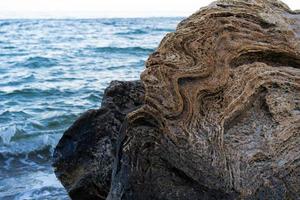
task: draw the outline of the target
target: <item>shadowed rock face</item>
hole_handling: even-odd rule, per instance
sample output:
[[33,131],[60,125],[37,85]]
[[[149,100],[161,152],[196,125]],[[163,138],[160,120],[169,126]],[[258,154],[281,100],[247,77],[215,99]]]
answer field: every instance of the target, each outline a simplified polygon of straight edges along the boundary
[[118,133],[126,115],[133,110],[138,108],[143,101],[144,90],[139,81],[133,82],[127,82],[113,81],[106,90],[102,101],[102,105],[100,109],[87,111],[66,131],[58,144],[53,155],[54,159],[54,166],[56,175],[67,190],[71,198],[75,200],[82,200],[105,199],[110,188],[113,158],[116,151],[116,144]]
[[[220,0],[194,14],[179,24],[175,32],[167,35],[153,54],[149,58],[146,64],[146,69],[141,76],[142,83],[145,90],[145,96],[141,108],[131,104],[118,124],[119,130],[105,132],[110,142],[113,137],[113,150],[117,153],[108,155],[101,145],[87,147],[95,149],[103,156],[111,161],[102,163],[98,173],[106,172],[106,183],[96,188],[101,192],[110,190],[107,199],[171,199],[300,199],[300,21],[300,14],[292,11],[284,4],[275,0]],[[65,155],[70,154],[74,157],[83,157],[67,150],[62,151],[58,148],[55,152]],[[68,147],[69,142],[59,144],[60,149]],[[74,170],[74,178],[83,177]],[[98,122],[98,126],[110,126],[103,122]],[[63,183],[69,181],[69,178],[64,179],[58,176]],[[103,134],[99,128],[94,134]],[[111,180],[108,175],[110,171],[105,169],[112,170]],[[64,157],[60,157],[60,162],[64,162]],[[71,131],[76,139],[77,133]],[[123,102],[127,105],[127,96]],[[62,167],[56,174],[61,174]],[[103,161],[102,156],[98,161]]]

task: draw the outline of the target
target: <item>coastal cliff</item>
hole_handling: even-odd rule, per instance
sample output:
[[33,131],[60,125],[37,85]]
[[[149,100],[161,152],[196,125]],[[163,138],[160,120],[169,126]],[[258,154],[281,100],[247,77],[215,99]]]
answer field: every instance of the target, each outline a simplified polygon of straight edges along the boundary
[[158,199],[171,200],[224,199],[300,199],[300,27],[300,13],[292,11],[282,2],[275,0],[219,0],[200,10],[180,23],[175,32],[167,34],[154,53],[150,55],[140,81],[130,82],[121,82],[115,81],[106,89],[100,109],[86,112],[65,132],[54,152],[54,168],[57,176],[69,193],[71,199],[148,200]]

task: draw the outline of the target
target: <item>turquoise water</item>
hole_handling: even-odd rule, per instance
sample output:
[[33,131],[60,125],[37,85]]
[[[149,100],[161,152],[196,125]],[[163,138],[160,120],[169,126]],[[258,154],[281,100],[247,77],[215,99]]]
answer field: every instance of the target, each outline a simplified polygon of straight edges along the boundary
[[112,80],[133,80],[138,79],[149,53],[153,52],[165,34],[174,30],[181,18],[149,18],[145,19],[120,19],[58,20],[0,20],[0,199],[68,199],[67,194],[55,176],[51,167],[51,156],[54,148],[63,133],[81,113],[89,109],[99,107],[104,90]]

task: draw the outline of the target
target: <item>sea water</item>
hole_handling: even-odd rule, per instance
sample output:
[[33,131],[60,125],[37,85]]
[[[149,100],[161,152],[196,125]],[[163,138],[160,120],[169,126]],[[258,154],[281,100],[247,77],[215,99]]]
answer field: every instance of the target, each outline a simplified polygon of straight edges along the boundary
[[144,68],[144,63],[150,53],[154,51],[165,34],[174,31],[181,18],[143,18],[129,19],[90,19],[8,20],[0,20],[0,196],[0,200],[13,199],[21,200],[30,199],[68,199],[67,193],[55,176],[51,164],[51,157],[55,146],[66,129],[86,110],[98,108],[101,104],[101,100],[104,90],[112,80],[133,80],[138,79],[141,72]]

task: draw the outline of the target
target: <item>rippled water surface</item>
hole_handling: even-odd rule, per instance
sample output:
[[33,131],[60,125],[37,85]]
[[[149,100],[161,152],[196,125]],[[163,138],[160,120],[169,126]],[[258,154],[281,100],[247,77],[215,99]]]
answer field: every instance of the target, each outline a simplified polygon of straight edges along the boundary
[[51,156],[54,148],[63,133],[81,113],[89,109],[99,107],[104,90],[113,79],[128,80],[138,79],[149,53],[153,52],[165,34],[174,30],[181,18],[150,18],[146,19],[120,19],[58,20],[0,20],[0,199],[68,199],[67,194],[55,176],[51,167]]

